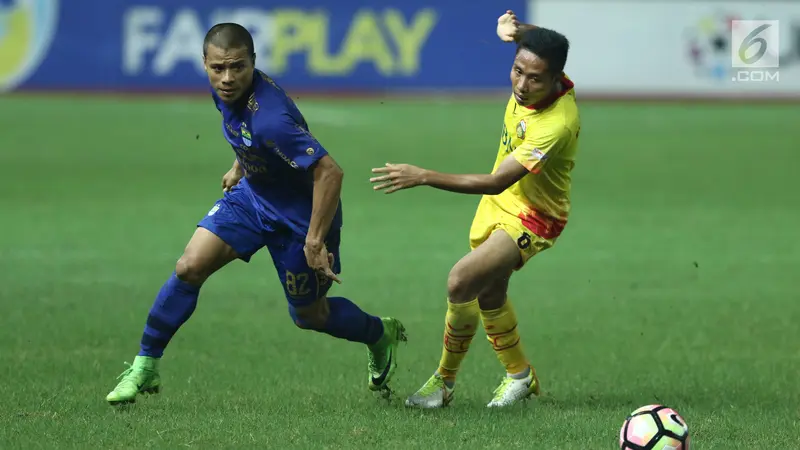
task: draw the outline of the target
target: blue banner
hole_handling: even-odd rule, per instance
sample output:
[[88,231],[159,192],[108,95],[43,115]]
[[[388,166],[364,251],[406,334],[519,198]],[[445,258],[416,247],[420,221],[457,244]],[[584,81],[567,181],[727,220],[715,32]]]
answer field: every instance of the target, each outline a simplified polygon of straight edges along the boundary
[[507,0],[500,4],[491,0],[298,0],[264,1],[167,0],[146,2],[115,0],[0,0],[0,90],[21,89],[118,90],[200,90],[208,86],[202,63],[202,42],[207,30],[215,23],[232,21],[246,26],[254,36],[258,66],[289,89],[351,92],[406,89],[464,89],[506,87],[514,46],[500,42],[495,33],[496,19],[507,9],[513,9],[521,17],[525,17],[526,0]]

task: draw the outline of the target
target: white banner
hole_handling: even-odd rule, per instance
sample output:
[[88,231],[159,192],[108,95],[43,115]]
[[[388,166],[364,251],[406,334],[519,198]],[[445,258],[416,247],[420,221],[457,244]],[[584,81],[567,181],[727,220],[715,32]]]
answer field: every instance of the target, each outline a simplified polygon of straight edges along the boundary
[[577,92],[582,95],[618,97],[740,97],[773,98],[800,97],[800,2],[750,2],[674,1],[530,0],[527,22],[556,30],[567,36],[572,44],[565,72],[576,81]]

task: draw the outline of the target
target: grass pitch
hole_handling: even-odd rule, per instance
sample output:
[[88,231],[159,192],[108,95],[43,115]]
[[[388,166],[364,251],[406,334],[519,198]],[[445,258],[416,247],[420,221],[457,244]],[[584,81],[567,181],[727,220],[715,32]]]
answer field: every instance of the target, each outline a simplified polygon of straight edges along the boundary
[[[4,448],[464,448],[614,448],[625,414],[642,405],[659,402],[674,407],[688,422],[696,448],[791,448],[800,444],[799,322],[800,225],[796,106],[582,104],[582,145],[574,178],[574,213],[560,241],[512,278],[511,297],[518,312],[524,345],[543,382],[544,395],[538,401],[503,411],[487,411],[484,406],[504,373],[484,338],[476,338],[460,375],[456,400],[446,411],[418,412],[374,398],[367,390],[365,348],[294,328],[267,252],[257,255],[249,265],[237,261],[212,278],[203,289],[196,314],[173,340],[162,363],[163,393],[120,411],[108,406],[103,399],[136,351],[147,311],[197,223],[220,195],[220,180],[234,158],[220,134],[219,116],[209,99],[133,99],[10,97],[0,103],[0,209],[3,217],[0,238],[0,375],[0,445]],[[439,360],[448,270],[468,249],[467,232],[478,198],[421,188],[388,196],[371,191],[369,169],[390,162],[408,162],[452,172],[486,172],[496,156],[505,100],[316,100],[298,99],[313,131],[345,169],[342,285],[333,289],[375,314],[398,316],[408,328],[410,342],[403,347],[393,387],[402,398],[421,386]]]

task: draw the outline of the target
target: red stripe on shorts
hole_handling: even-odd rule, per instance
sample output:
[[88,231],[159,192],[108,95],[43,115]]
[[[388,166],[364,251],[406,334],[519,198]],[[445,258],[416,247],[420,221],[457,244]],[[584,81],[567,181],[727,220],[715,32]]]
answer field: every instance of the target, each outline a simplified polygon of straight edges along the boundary
[[567,222],[563,220],[560,220],[534,210],[529,210],[531,211],[521,213],[518,217],[524,226],[536,235],[545,239],[553,239],[559,236],[565,228]]

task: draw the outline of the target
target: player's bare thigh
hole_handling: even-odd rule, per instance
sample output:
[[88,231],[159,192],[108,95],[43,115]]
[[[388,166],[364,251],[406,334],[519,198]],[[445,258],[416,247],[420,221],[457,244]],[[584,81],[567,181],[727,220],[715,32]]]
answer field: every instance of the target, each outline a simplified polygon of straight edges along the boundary
[[204,228],[198,226],[176,265],[176,274],[178,278],[191,284],[198,286],[202,285],[208,277],[239,256],[231,246],[226,243],[216,235]]
[[516,243],[509,234],[502,230],[496,230],[484,242],[464,257],[452,268],[448,278],[448,289],[449,301],[456,303],[465,303],[473,300],[489,287],[508,280],[515,267],[519,265],[521,261],[520,253]]

